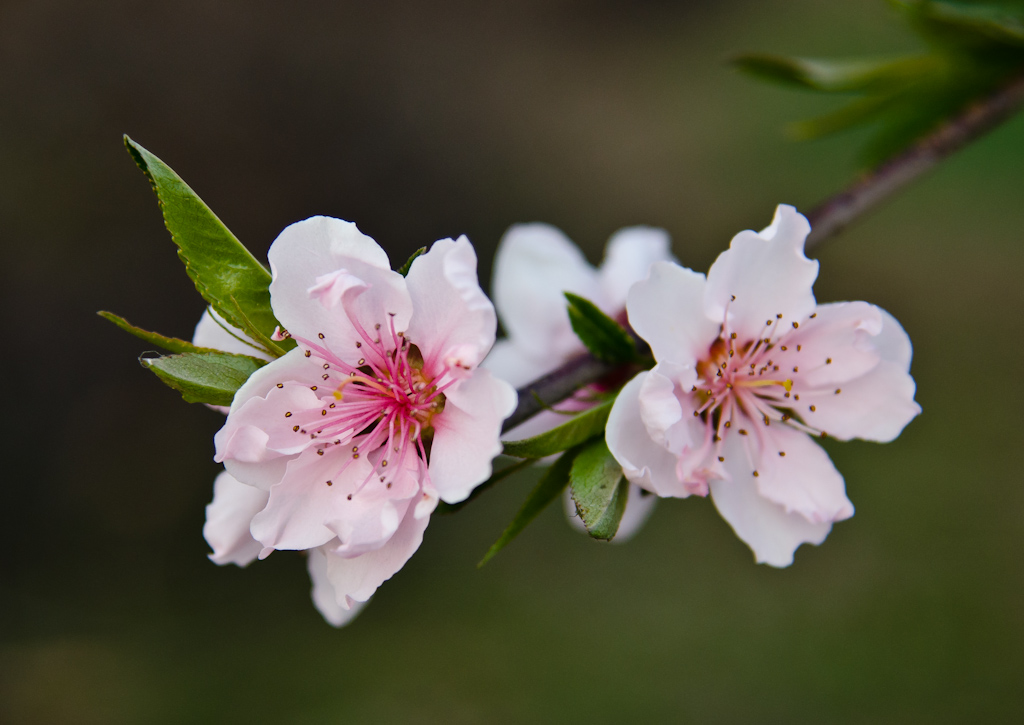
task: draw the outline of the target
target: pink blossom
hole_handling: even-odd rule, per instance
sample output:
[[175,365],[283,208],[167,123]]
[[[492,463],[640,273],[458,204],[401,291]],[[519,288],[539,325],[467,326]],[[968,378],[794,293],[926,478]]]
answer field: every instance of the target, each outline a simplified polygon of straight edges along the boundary
[[[607,245],[603,262],[598,270],[591,266],[578,248],[559,230],[545,223],[515,224],[503,237],[495,257],[493,292],[498,315],[508,336],[497,342],[483,365],[513,385],[521,386],[552,371],[573,357],[585,353],[585,347],[573,331],[568,316],[564,292],[572,292],[593,302],[606,314],[624,321],[627,292],[634,283],[646,277],[653,262],[672,260],[669,237],[664,230],[647,227],[624,228],[613,234]],[[637,532],[651,514],[656,498],[645,494],[639,487],[631,486],[625,513],[614,541],[624,542]],[[567,416],[545,410],[510,432],[508,438],[517,439],[537,435],[565,422]],[[582,411],[592,406],[595,389],[589,388],[554,407],[564,412]],[[568,491],[564,499],[566,513],[573,526],[585,531]]]
[[270,288],[273,311],[299,347],[255,372],[236,394],[224,427],[216,434],[216,460],[224,463],[228,473],[219,477],[205,532],[217,562],[248,563],[257,545],[261,559],[276,549],[309,550],[315,603],[328,620],[339,625],[410,557],[418,546],[438,499],[458,503],[491,474],[491,460],[501,451],[500,426],[516,405],[514,388],[477,367],[494,342],[496,314],[477,283],[475,253],[466,238],[441,240],[414,262],[406,278],[393,271],[384,250],[349,222],[318,216],[285,228],[268,252],[274,280]]
[[854,514],[842,478],[814,437],[891,441],[919,411],[910,371],[911,343],[899,323],[887,312],[862,301],[817,305],[811,290],[819,263],[806,258],[802,249],[810,228],[806,219],[789,206],[779,206],[772,225],[761,232],[741,231],[713,264],[707,277],[671,263],[655,263],[649,278],[630,289],[627,306],[630,324],[650,345],[658,365],[629,381],[615,402],[607,427],[607,442],[629,480],[660,496],[681,497],[710,494],[720,513],[754,552],[758,562],[787,567],[800,543],[821,544],[834,523]]

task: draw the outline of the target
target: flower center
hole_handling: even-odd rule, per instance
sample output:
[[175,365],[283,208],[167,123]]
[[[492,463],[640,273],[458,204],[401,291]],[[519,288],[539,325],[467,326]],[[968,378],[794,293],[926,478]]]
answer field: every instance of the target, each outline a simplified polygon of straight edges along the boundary
[[[427,478],[426,467],[433,430],[431,421],[445,406],[444,392],[455,380],[440,383],[447,369],[433,375],[426,371],[422,354],[401,332],[396,332],[392,314],[387,332],[381,334],[382,324],[375,324],[373,336],[360,325],[355,325],[363,340],[355,342],[361,356],[353,363],[347,362],[329,348],[321,332],[319,344],[295,337],[308,356],[322,359],[323,384],[310,386],[320,399],[320,406],[286,416],[293,432],[314,439],[317,455],[344,453],[345,460],[334,475],[338,476],[355,461],[363,458],[371,464],[373,470],[348,498],[357,493],[375,477],[390,489],[395,477],[412,465],[411,456]],[[325,482],[333,486],[333,478]]]

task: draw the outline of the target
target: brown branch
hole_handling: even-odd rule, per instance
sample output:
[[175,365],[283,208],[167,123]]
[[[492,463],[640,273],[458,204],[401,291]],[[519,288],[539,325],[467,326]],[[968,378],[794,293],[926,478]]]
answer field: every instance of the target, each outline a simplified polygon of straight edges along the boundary
[[[892,157],[839,193],[826,200],[807,214],[812,229],[805,246],[810,248],[837,234],[862,214],[929,170],[945,158],[978,138],[1015,114],[1024,102],[1024,76],[1015,78],[990,95],[976,101],[906,150]],[[520,389],[518,407],[503,425],[503,432],[507,432],[551,405],[563,400],[577,390],[595,382],[615,371],[615,367],[584,354],[569,361],[554,371]]]

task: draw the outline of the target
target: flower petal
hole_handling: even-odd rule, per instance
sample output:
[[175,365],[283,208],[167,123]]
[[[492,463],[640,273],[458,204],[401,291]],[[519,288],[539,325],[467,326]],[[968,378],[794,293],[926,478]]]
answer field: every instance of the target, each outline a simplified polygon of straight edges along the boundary
[[542,357],[535,357],[527,352],[524,348],[511,339],[503,339],[497,341],[479,367],[491,370],[495,376],[506,381],[517,388],[537,379],[557,368],[562,362],[554,356]]
[[605,306],[596,272],[579,250],[560,230],[545,224],[520,224],[510,228],[500,242],[494,264],[493,296],[504,328],[512,341],[526,354],[534,358],[553,360],[555,368],[567,357],[584,349],[572,330],[568,317],[563,291],[568,291],[589,299],[600,307]]
[[343,594],[339,597],[328,575],[328,559],[331,555],[325,552],[323,546],[309,551],[307,566],[313,586],[311,594],[314,604],[326,621],[336,627],[343,626],[353,619],[361,610],[366,602],[358,602]]
[[382,547],[355,557],[347,558],[331,554],[327,555],[327,576],[333,587],[338,601],[366,602],[380,585],[396,573],[418,548],[422,541],[424,531],[429,521],[429,514],[437,504],[436,496],[432,505],[418,518],[410,507],[394,534]]
[[721,516],[729,523],[739,538],[753,550],[757,563],[766,563],[777,568],[792,565],[794,551],[803,543],[821,544],[831,530],[832,522],[812,523],[798,513],[787,513],[784,508],[764,498],[759,492],[757,482],[744,462],[745,456],[742,445],[736,436],[728,436],[724,442],[723,451],[726,461],[725,465],[731,474],[731,480],[710,480],[710,491],[712,499]]
[[429,470],[431,481],[445,502],[454,503],[464,500],[476,485],[481,483],[491,475],[493,458],[501,453],[502,445],[499,438],[502,422],[516,409],[517,395],[511,385],[491,375],[489,370],[476,369],[470,377],[461,381],[446,391],[445,408],[433,418],[434,436],[431,446]]
[[651,265],[659,261],[673,262],[669,234],[663,229],[641,226],[635,226],[619,230],[611,237],[606,247],[604,260],[599,271],[599,279],[604,299],[609,307],[603,311],[614,317],[625,309],[627,294],[632,285],[648,277]]
[[[726,461],[727,469],[734,479],[750,476],[756,478],[757,488],[765,498],[783,507],[785,511],[798,513],[814,523],[843,520],[853,515],[853,507],[846,496],[843,478],[835,468],[825,451],[806,434],[783,424],[765,427],[754,423],[757,438],[756,450],[751,451],[754,469],[750,469],[746,458]],[[734,439],[738,436],[734,434],[726,437]]]
[[651,266],[649,278],[635,284],[629,291],[627,303],[629,323],[637,333],[650,344],[655,358],[658,362],[670,361],[691,366],[707,354],[709,346],[719,334],[721,316],[717,322],[705,317],[703,305],[705,279],[703,275],[669,262],[656,262]]
[[[268,254],[273,277],[270,288],[272,306],[279,321],[294,336],[314,341],[321,332],[334,353],[346,357],[358,356],[353,348],[362,338],[352,323],[350,315],[371,333],[375,324],[387,325],[393,313],[396,330],[403,331],[408,325],[412,308],[404,277],[391,270],[386,253],[369,237],[361,233],[353,223],[327,217],[314,217],[287,227],[274,242]],[[329,304],[343,299],[340,294],[332,294],[333,285],[327,288],[328,276],[344,269],[343,283],[347,314],[342,314]],[[353,278],[362,282],[362,288],[352,283]]]
[[246,355],[269,361],[273,359],[268,353],[259,347],[242,331],[230,325],[219,315],[207,307],[196,326],[192,341],[194,345],[220,350],[227,352]]
[[786,375],[792,377],[795,391],[803,396],[806,389],[843,383],[866,373],[876,365],[881,356],[873,343],[882,328],[881,310],[865,302],[843,302],[819,305],[813,313],[814,317],[801,322],[799,329],[792,329],[781,338],[772,352],[772,357]]
[[258,556],[263,546],[250,535],[250,523],[254,516],[266,506],[269,495],[266,491],[242,483],[226,472],[221,472],[214,481],[214,499],[206,508],[206,521],[203,528],[203,535],[213,551],[208,557],[218,565],[233,563],[239,566],[246,566]]
[[627,479],[645,489],[661,496],[673,496],[684,497],[690,494],[676,476],[676,457],[665,448],[654,442],[643,424],[641,416],[640,391],[650,373],[642,372],[627,383],[617,397],[610,413],[606,428],[606,441],[611,453],[621,466]]
[[811,288],[818,274],[818,262],[804,256],[804,243],[810,228],[806,219],[791,206],[779,205],[772,225],[759,233],[748,231],[741,232],[732,239],[729,250],[722,253],[709,270],[705,295],[705,310],[710,319],[723,320],[728,315],[728,330],[738,334],[740,339],[749,340],[764,337],[765,321],[781,313],[783,325],[801,321],[814,311],[815,301]]
[[370,484],[360,488],[372,479],[376,482],[376,473],[366,457],[355,459],[346,451],[333,447],[321,456],[311,449],[290,460],[282,480],[271,488],[268,504],[252,521],[251,534],[266,547],[276,549],[307,549],[322,545],[335,538],[342,526],[341,522],[351,522],[346,539],[342,539],[342,545],[367,547],[380,546],[393,534],[409,501],[393,500],[381,486]]
[[455,240],[443,239],[435,242],[427,253],[414,259],[406,279],[415,310],[408,328],[409,339],[418,346],[424,358],[426,370],[439,364],[472,367],[480,363],[495,341],[497,320],[493,305],[480,288],[477,273],[477,259],[473,247],[464,235]]

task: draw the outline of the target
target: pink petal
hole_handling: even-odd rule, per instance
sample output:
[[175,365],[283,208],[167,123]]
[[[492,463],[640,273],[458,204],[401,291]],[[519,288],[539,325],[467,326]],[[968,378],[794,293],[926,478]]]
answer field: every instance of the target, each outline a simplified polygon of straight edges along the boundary
[[650,227],[636,226],[622,229],[613,234],[606,247],[605,256],[599,271],[599,280],[607,307],[603,310],[614,317],[625,308],[628,291],[632,285],[648,277],[651,265],[659,261],[673,262],[670,240],[666,230]]
[[194,345],[205,347],[232,353],[247,355],[268,361],[272,359],[270,355],[260,348],[240,330],[230,325],[209,308],[204,312],[196,326],[192,341]]
[[215,480],[213,501],[206,507],[206,522],[203,528],[204,538],[213,550],[209,557],[217,565],[233,563],[239,566],[246,566],[258,556],[263,546],[250,535],[250,523],[253,517],[266,506],[269,494],[265,491],[242,483],[226,472],[221,472]]
[[431,481],[444,501],[452,503],[464,500],[474,487],[490,477],[492,470],[492,460],[503,450],[499,437],[502,422],[516,409],[517,395],[511,385],[494,377],[486,370],[476,369],[470,377],[461,381],[447,391],[444,410],[433,418],[434,435],[431,447],[429,471]]
[[415,309],[408,328],[409,341],[418,346],[425,360],[425,369],[434,369],[437,365],[456,364],[470,367],[478,365],[494,343],[497,323],[494,308],[479,286],[475,251],[467,238],[463,236],[457,240],[445,239],[435,242],[429,251],[414,261],[407,277],[408,287]]
[[727,440],[741,438],[748,440],[756,437],[760,441],[751,447],[749,458],[745,456],[739,460],[727,458],[726,467],[733,479],[755,478],[758,491],[767,499],[781,506],[787,513],[794,512],[815,523],[843,520],[853,515],[853,507],[846,496],[843,478],[834,467],[826,452],[806,434],[781,423],[769,426],[751,422],[753,435],[745,437],[733,435],[726,436]]
[[726,468],[731,472],[731,480],[711,480],[710,485],[711,496],[720,514],[731,526],[739,538],[753,550],[757,562],[784,568],[792,563],[795,550],[803,543],[821,544],[831,530],[832,521],[813,523],[797,513],[787,513],[784,508],[764,498],[758,490],[758,479],[754,478],[745,463],[746,456],[738,436],[728,436],[723,447]]
[[[346,558],[331,554],[327,554],[327,577],[333,586],[338,602],[343,601],[342,597],[358,602],[364,602],[369,599],[380,585],[396,573],[418,548],[422,541],[424,531],[429,521],[429,513],[417,518],[410,509],[394,533],[382,547],[356,557]],[[436,497],[432,501],[436,507]]]
[[645,489],[660,496],[686,497],[691,494],[676,477],[676,457],[665,448],[653,441],[642,422],[640,402],[640,391],[649,373],[643,371],[626,384],[615,400],[606,427],[606,442],[611,453],[623,468],[623,472],[627,479]]
[[842,383],[865,374],[875,366],[881,357],[873,342],[882,328],[881,310],[865,302],[845,302],[820,305],[815,309],[814,317],[801,321],[799,329],[790,329],[772,351],[772,358],[781,369],[781,374],[794,380],[794,389],[803,399],[806,389]]
[[669,262],[656,262],[650,268],[650,277],[632,286],[628,295],[627,307],[630,325],[651,347],[656,360],[693,365],[707,354],[709,346],[719,334],[721,317],[716,321],[705,317],[703,305],[705,282],[703,275]]
[[729,330],[748,340],[764,337],[765,322],[780,313],[783,317],[780,323],[787,327],[793,322],[800,322],[814,311],[815,302],[811,289],[818,272],[818,262],[805,258],[804,243],[810,228],[807,220],[792,207],[781,204],[777,209],[772,225],[759,233],[742,231],[731,240],[730,249],[720,255],[709,271],[705,296],[705,309],[708,317],[715,320],[724,320],[728,309]]
[[343,626],[352,620],[361,610],[365,603],[356,601],[343,594],[339,597],[328,575],[328,559],[331,555],[325,552],[324,547],[309,550],[307,566],[313,586],[311,594],[314,604],[326,621],[336,627]]
[[[270,287],[272,305],[279,322],[293,335],[316,342],[321,332],[335,353],[343,353],[351,349],[355,357],[354,343],[362,339],[349,319],[350,314],[372,333],[374,324],[387,325],[392,312],[397,330],[404,331],[411,315],[411,302],[402,276],[392,271],[386,254],[371,238],[363,234],[350,222],[324,217],[314,217],[287,227],[274,242],[268,254],[273,277]],[[333,299],[329,290],[323,290],[324,277],[344,269],[351,297],[345,313],[335,307],[325,307],[320,298]],[[367,287],[361,294],[354,294],[353,277]]]

